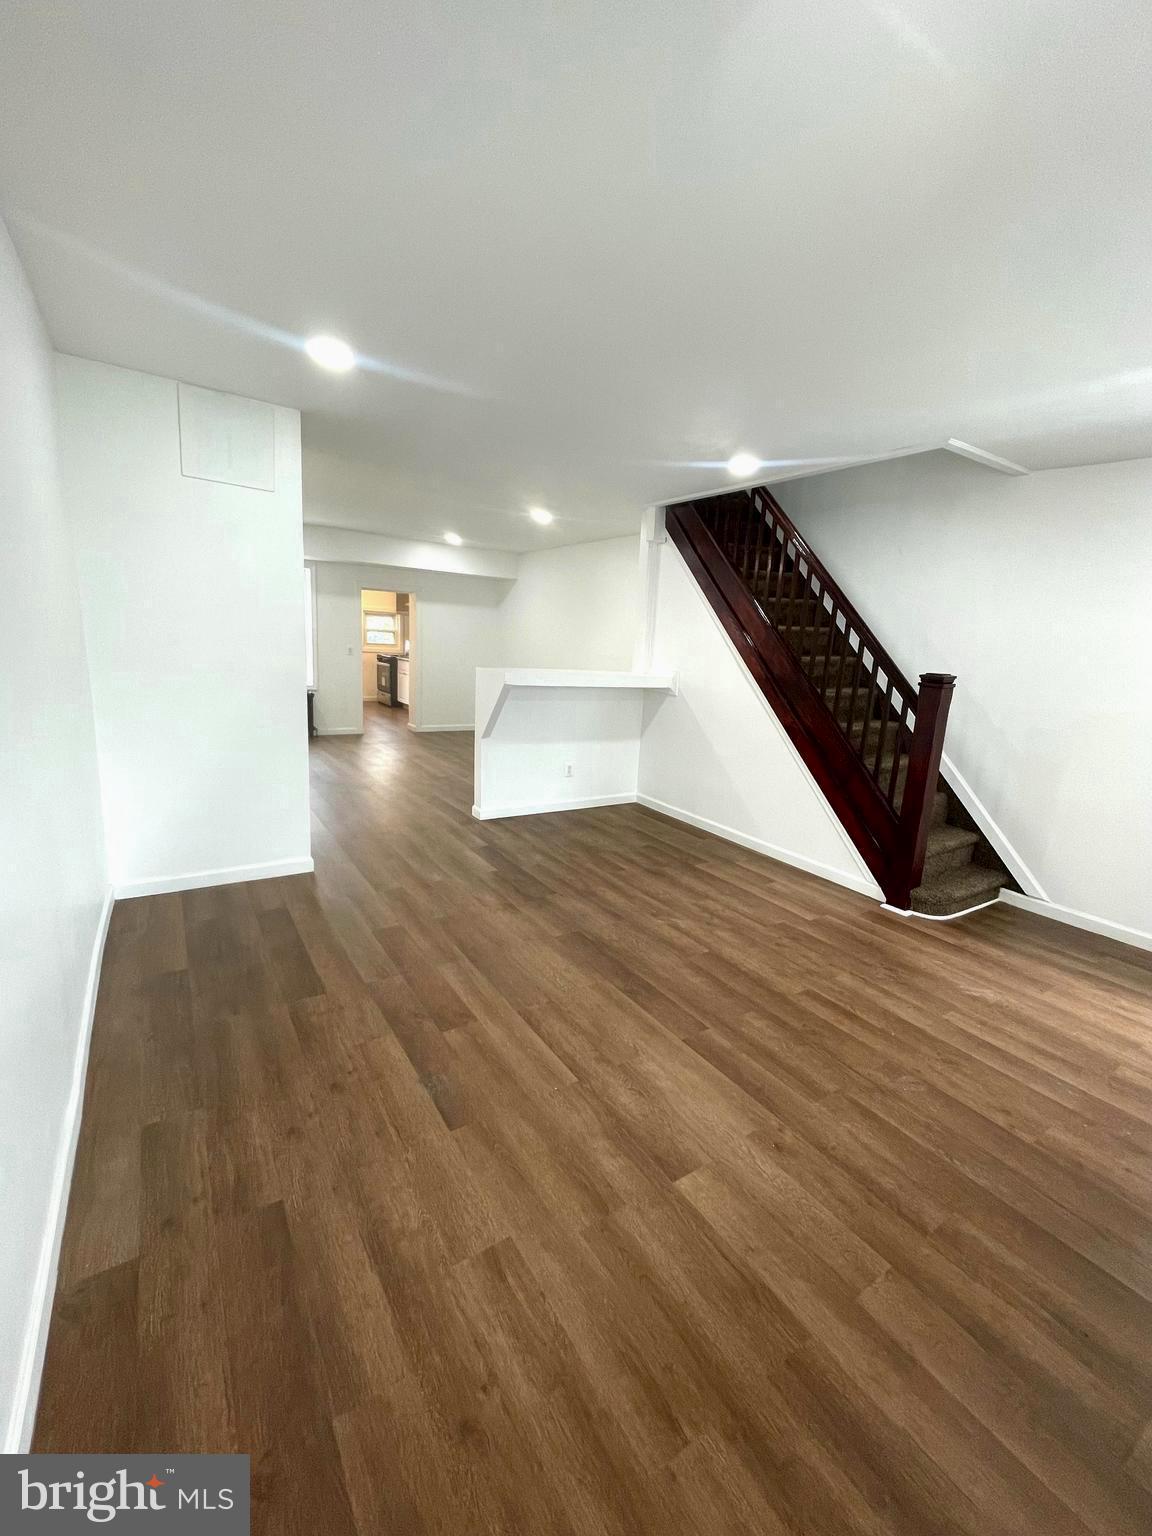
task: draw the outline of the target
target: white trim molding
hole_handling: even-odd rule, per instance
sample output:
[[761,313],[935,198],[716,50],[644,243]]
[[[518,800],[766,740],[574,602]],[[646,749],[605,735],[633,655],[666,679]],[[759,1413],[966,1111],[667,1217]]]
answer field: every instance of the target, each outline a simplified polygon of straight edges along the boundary
[[475,732],[475,723],[459,724],[436,724],[428,725],[422,724],[418,725],[413,723],[409,719],[408,728],[413,731],[419,733],[444,732]]
[[967,458],[974,462],[1007,475],[1022,476],[1031,473],[1027,468],[1015,462],[957,438],[950,437],[943,443],[942,448],[958,456]]
[[951,922],[971,915],[976,912],[997,904],[999,897],[995,895],[991,900],[978,903],[973,906],[953,913],[941,914],[922,913],[912,909],[903,909],[885,902],[881,904],[881,910],[900,917],[930,922]]
[[316,736],[330,736],[359,735],[363,735],[363,725],[359,726],[345,726],[322,729],[317,729]]
[[946,784],[955,794],[1002,861],[1027,894],[1045,903],[1048,899],[1047,893],[1001,827],[997,823],[948,754],[944,753],[941,760],[941,772]]
[[693,813],[646,795],[639,794],[634,798],[641,805],[772,859],[834,883],[875,901],[880,898],[879,887],[865,874],[856,876]]
[[1038,900],[1017,892],[1003,889],[999,899],[1006,904],[1048,919],[1084,930],[1140,949],[1152,951],[1152,933],[1130,927],[1105,918],[1086,913],[1049,901]]
[[1152,934],[1011,890],[1003,888],[997,897],[959,912],[943,915],[921,913],[892,906],[886,903],[882,904],[882,910],[897,916],[936,922],[952,922],[999,903],[1020,909],[1049,920],[1078,928],[1137,948],[1152,951]]
[[245,866],[238,866],[117,883],[114,889],[115,899],[126,899],[292,875],[312,873],[314,869],[314,861],[310,856]]
[[31,1308],[9,1419],[0,1450],[3,1454],[26,1454],[31,1445],[56,1284],[62,1240],[81,1121],[87,1065],[104,951],[115,895],[110,887],[105,894],[91,951],[69,1089],[55,1165],[50,1201],[42,1239]]
[[483,808],[473,804],[472,814],[475,819],[484,820],[578,810],[607,806],[636,803],[637,795],[630,793],[616,795],[544,802],[492,806]]

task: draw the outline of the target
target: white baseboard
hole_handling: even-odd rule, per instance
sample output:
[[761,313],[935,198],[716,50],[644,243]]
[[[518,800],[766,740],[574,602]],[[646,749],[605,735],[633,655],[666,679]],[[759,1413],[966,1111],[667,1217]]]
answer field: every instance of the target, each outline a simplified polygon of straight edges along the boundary
[[868,877],[846,872],[713,821],[651,797],[639,793],[636,798],[640,804],[770,858],[832,882],[875,900],[882,900],[882,894],[878,886]]
[[82,1112],[87,1064],[104,948],[114,901],[111,887],[105,895],[90,956],[69,1092],[55,1164],[49,1207],[38,1262],[32,1304],[9,1417],[0,1451],[5,1454],[26,1454],[31,1444],[57,1277],[59,1259]]
[[999,897],[995,895],[991,900],[979,903],[954,913],[942,914],[921,913],[913,909],[901,909],[886,902],[882,903],[882,910],[898,916],[929,922],[951,922],[968,916],[987,907],[997,904]]
[[439,732],[466,732],[473,733],[475,729],[475,723],[457,724],[415,725],[409,719],[408,728],[413,731],[420,733]]
[[1006,867],[1027,894],[1042,901],[1047,901],[1047,893],[1033,872],[946,752],[942,757],[941,770],[945,781],[955,794]]
[[114,889],[115,899],[126,899],[312,872],[315,868],[312,857],[282,860],[246,866],[239,866],[118,883]]
[[631,793],[617,795],[486,807],[472,806],[472,814],[474,818],[482,820],[532,815],[635,803],[637,797]]
[[1051,902],[1041,901],[1013,891],[1003,890],[999,898],[1004,903],[1052,920],[1109,938],[1141,949],[1152,950],[1152,933],[1137,929]]
[[318,728],[316,734],[319,736],[363,735],[363,726],[347,726],[345,727],[335,727],[323,729]]

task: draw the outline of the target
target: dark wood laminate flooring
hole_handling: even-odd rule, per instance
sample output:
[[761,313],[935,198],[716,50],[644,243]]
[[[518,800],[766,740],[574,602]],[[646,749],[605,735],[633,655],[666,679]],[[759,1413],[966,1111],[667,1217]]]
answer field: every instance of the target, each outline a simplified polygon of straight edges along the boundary
[[759,1536],[1149,1536],[1152,1513],[1152,979],[1145,956],[1000,907],[953,927],[898,921],[855,896],[633,806],[482,824],[471,820],[471,736],[409,734],[402,717],[371,709],[365,737],[313,743],[316,874],[119,903],[108,947],[36,1438],[37,1450],[250,1451],[259,1533],[566,1533],[755,1533]]

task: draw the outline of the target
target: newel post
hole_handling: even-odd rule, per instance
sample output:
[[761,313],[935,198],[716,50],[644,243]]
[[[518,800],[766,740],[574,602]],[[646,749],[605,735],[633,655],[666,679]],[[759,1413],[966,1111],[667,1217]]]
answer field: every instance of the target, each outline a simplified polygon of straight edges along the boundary
[[910,905],[911,892],[921,881],[949,709],[956,679],[952,674],[921,674],[904,794],[901,807],[894,891],[887,894],[891,904],[906,908]]

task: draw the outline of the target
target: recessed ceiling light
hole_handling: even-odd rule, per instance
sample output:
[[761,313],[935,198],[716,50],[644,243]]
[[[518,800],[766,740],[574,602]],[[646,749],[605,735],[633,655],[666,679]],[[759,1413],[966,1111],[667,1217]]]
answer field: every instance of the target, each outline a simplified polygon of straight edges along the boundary
[[732,477],[740,479],[747,478],[753,475],[761,468],[763,461],[757,456],[748,452],[738,452],[729,459],[726,466],[728,472]]
[[344,341],[330,335],[320,335],[309,338],[305,343],[305,350],[308,356],[321,367],[336,372],[347,372],[355,366],[356,358],[352,348]]
[[462,545],[463,541],[462,537],[457,533],[450,531],[444,533],[444,540],[451,545],[458,546]]
[[554,519],[554,514],[546,508],[536,506],[528,508],[528,514],[533,521],[541,525],[547,525],[552,523]]

